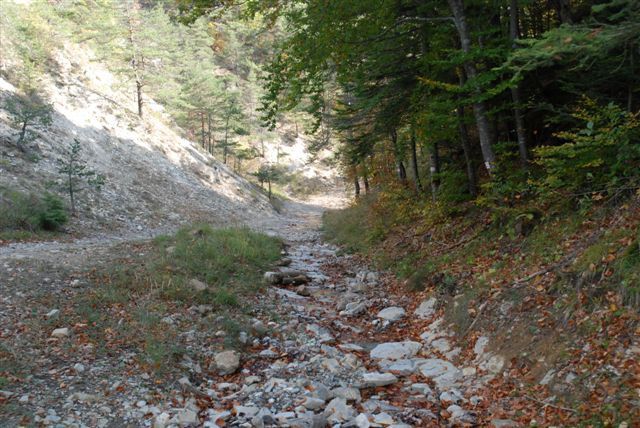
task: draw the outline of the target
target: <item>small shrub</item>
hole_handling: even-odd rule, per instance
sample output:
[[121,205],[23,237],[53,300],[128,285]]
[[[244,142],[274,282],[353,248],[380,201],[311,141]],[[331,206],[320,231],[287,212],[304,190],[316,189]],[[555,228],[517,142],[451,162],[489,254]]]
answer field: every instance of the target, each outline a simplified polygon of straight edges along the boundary
[[59,168],[58,172],[64,175],[66,180],[65,187],[70,199],[72,215],[76,214],[76,205],[75,196],[77,192],[83,189],[82,184],[83,182],[99,191],[105,182],[105,177],[88,168],[87,163],[83,161],[80,155],[81,151],[81,145],[79,139],[74,139],[65,154],[65,158],[59,160]]
[[65,210],[64,204],[60,198],[52,194],[46,193],[41,197],[31,194],[16,191],[0,189],[0,231],[7,232],[25,231],[29,232],[48,231],[58,231],[68,220]]
[[53,194],[48,193],[44,195],[43,202],[44,209],[40,213],[39,223],[42,229],[50,231],[56,231],[68,221],[68,217],[66,213],[66,209],[62,200]]
[[426,287],[432,278],[436,271],[436,266],[432,263],[426,263],[415,270],[414,274],[410,277],[407,283],[408,289],[412,291],[423,291]]
[[16,134],[16,145],[21,151],[25,151],[25,145],[36,139],[36,135],[33,129],[45,129],[52,124],[52,117],[53,107],[42,99],[32,91],[31,93],[25,96],[19,95],[14,95],[8,98],[5,103],[5,107],[11,118],[12,124],[18,130]]

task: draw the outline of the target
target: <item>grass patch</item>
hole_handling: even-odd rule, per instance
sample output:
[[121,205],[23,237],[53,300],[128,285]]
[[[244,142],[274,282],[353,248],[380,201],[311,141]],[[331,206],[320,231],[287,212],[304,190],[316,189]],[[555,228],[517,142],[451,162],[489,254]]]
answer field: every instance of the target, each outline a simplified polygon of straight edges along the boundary
[[[241,317],[251,308],[244,303],[263,288],[262,274],[279,259],[282,246],[280,240],[243,228],[214,229],[206,224],[182,229],[174,236],[157,237],[137,258],[123,260],[112,270],[97,275],[98,286],[77,304],[76,315],[90,326],[87,333],[91,340],[98,342],[98,349],[109,349],[115,341],[120,347],[124,343],[137,349],[139,363],[158,372],[164,372],[186,352],[181,336],[182,329],[194,330],[213,335],[218,325],[229,334],[219,342],[221,346],[238,343],[234,338],[240,333],[239,322],[230,319]],[[189,322],[181,326],[181,321],[170,321],[168,316],[176,313],[187,314]],[[187,308],[206,305],[206,313],[193,313]],[[222,316],[223,321],[213,321]]]
[[367,221],[371,211],[370,207],[372,199],[368,197],[364,197],[357,203],[345,209],[327,211],[323,216],[323,230],[325,238],[330,241],[342,245],[348,252],[357,252],[366,253],[371,249],[374,243],[379,241],[375,231],[376,230],[371,228]]

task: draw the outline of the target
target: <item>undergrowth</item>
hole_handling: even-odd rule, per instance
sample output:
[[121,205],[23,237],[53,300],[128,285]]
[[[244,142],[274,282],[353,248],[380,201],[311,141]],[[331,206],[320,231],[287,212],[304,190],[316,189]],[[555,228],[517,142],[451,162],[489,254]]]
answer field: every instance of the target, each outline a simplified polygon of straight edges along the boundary
[[[363,253],[381,268],[393,270],[408,293],[420,293],[420,298],[435,296],[443,307],[445,320],[458,334],[459,343],[472,346],[477,335],[490,335],[491,351],[524,368],[521,375],[535,385],[552,368],[567,367],[578,354],[582,359],[571,370],[593,374],[613,350],[627,349],[630,332],[637,331],[637,309],[640,305],[640,198],[636,194],[624,199],[600,201],[596,199],[578,205],[566,201],[545,207],[541,214],[526,217],[526,228],[517,218],[522,212],[513,212],[497,216],[488,207],[470,206],[449,214],[436,204],[417,198],[402,204],[382,190],[380,196],[371,195],[345,210],[331,212],[324,217],[324,232],[328,238],[349,250]],[[592,407],[582,405],[594,396],[580,381],[568,388],[557,378],[549,387],[551,395],[556,384],[562,389],[561,401],[578,410],[573,416],[578,420],[594,416]],[[620,409],[607,408],[603,418],[622,421],[634,394],[628,392],[629,384],[625,374],[611,394],[624,404]]]
[[[618,291],[624,296],[625,303],[639,305],[640,237],[637,228],[637,202],[634,196],[628,204],[612,204],[592,205],[589,210],[574,210],[571,204],[560,204],[548,207],[546,215],[538,217],[525,232],[517,222],[497,220],[487,208],[469,206],[463,212],[447,213],[436,204],[418,199],[400,204],[393,196],[397,189],[362,198],[351,207],[327,213],[324,218],[324,233],[328,239],[343,246],[346,250],[363,253],[371,257],[380,267],[394,271],[399,278],[405,280],[409,291],[420,291],[430,287],[439,291],[462,292],[465,287],[511,285],[541,267],[564,263],[571,266],[568,271],[581,282],[597,282],[598,287]],[[572,280],[563,284],[559,281],[548,289],[556,293],[572,292],[581,285]],[[628,224],[609,225],[611,219],[621,215],[628,217]],[[597,224],[608,230],[601,236]]]
[[40,196],[3,188],[0,188],[0,239],[27,239],[41,232],[54,232],[58,230],[67,222],[68,218],[63,201],[58,197],[47,192]]

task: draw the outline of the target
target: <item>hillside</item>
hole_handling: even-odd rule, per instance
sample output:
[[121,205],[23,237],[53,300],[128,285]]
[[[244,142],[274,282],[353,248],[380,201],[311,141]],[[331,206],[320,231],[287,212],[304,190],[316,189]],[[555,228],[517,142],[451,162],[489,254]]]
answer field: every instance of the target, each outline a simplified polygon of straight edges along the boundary
[[[252,185],[191,142],[181,137],[168,125],[161,106],[150,102],[152,113],[143,121],[135,115],[130,97],[112,88],[117,81],[109,71],[91,59],[91,52],[77,45],[69,44],[55,55],[55,75],[45,76],[42,83],[43,92],[54,106],[53,125],[38,132],[38,138],[29,149],[38,159],[34,161],[20,152],[12,143],[16,131],[10,127],[6,110],[0,113],[0,134],[3,157],[0,187],[39,193],[52,182],[54,191],[64,191],[63,177],[58,173],[58,162],[75,137],[81,142],[83,156],[94,170],[106,177],[106,183],[100,192],[90,190],[80,196],[81,216],[71,227],[83,234],[109,230],[136,231],[170,230],[177,225],[197,221],[208,221],[223,224],[242,223],[255,216],[271,216],[275,213],[268,200]],[[3,101],[15,94],[16,89],[4,79],[0,81]]]

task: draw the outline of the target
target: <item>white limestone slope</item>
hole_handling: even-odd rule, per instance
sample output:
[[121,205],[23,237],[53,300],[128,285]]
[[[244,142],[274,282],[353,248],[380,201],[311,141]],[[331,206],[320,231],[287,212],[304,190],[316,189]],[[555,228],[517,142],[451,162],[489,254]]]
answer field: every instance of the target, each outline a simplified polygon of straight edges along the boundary
[[53,126],[38,132],[39,138],[29,145],[40,161],[33,162],[17,150],[11,141],[14,135],[3,101],[17,91],[11,83],[0,78],[0,187],[39,192],[49,189],[62,195],[63,179],[58,172],[58,161],[75,137],[81,142],[83,157],[92,169],[106,177],[106,184],[100,192],[87,189],[79,195],[80,215],[71,228],[84,234],[110,230],[170,230],[179,224],[200,221],[221,224],[245,223],[255,219],[276,216],[268,200],[252,185],[191,142],[181,137],[172,127],[161,106],[146,98],[144,119],[140,119],[135,112],[135,100],[131,85],[120,81],[95,59],[91,51],[79,45],[69,43],[54,56],[55,64],[48,66],[51,71],[41,82],[43,96],[54,105]]

